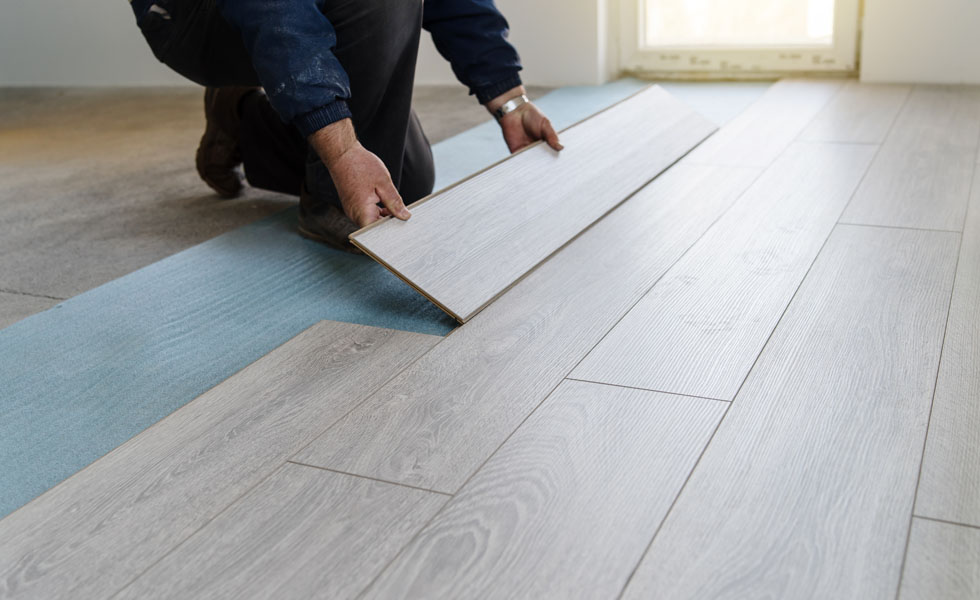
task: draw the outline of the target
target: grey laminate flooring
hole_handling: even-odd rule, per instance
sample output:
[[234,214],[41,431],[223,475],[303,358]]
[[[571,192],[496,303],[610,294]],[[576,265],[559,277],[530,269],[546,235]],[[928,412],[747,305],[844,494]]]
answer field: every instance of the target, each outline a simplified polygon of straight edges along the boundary
[[352,242],[422,292],[460,322],[466,321],[553,252],[683,156],[717,128],[711,122],[657,86],[646,89],[561,132],[563,149],[560,153],[540,142],[488,169],[411,206],[411,220],[383,219],[351,235]]
[[567,244],[464,325],[442,339],[332,323],[319,324],[0,522],[0,598],[102,597],[643,598],[976,598],[980,587],[978,391],[980,217],[974,88],[864,85],[842,81],[791,81],[778,84],[706,145],[675,165]]

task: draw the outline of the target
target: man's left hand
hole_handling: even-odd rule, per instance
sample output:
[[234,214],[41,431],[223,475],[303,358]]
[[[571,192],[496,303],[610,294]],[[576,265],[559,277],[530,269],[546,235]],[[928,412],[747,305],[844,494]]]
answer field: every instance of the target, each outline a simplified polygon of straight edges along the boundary
[[[503,116],[499,121],[505,142],[512,154],[538,140],[543,140],[552,148],[558,151],[564,149],[559,141],[558,136],[550,122],[540,110],[532,103],[528,102]],[[492,113],[509,100],[525,93],[523,85],[510,90],[488,102],[486,107]]]

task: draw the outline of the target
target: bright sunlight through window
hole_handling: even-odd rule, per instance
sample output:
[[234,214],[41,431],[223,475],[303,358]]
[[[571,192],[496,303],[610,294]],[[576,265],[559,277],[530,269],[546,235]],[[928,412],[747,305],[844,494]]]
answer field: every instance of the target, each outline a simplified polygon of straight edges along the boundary
[[829,46],[833,45],[834,0],[644,0],[646,17],[645,42],[647,47],[712,47]]

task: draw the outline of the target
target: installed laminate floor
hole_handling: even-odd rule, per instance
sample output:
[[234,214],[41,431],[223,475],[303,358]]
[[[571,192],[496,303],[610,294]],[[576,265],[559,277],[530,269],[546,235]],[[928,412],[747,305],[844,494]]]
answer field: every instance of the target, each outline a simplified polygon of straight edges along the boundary
[[[701,147],[584,231],[445,339],[327,322],[306,332],[0,522],[0,598],[118,597],[623,598],[976,598],[980,588],[977,484],[978,294],[977,262],[980,251],[976,89],[926,86],[866,86],[852,81],[783,81]],[[922,163],[922,176],[902,172]]]

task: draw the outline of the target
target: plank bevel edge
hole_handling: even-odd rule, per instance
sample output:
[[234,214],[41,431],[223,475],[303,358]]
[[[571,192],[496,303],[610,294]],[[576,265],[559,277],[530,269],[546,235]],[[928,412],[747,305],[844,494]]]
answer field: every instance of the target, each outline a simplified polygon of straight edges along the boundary
[[299,462],[453,494],[616,322],[709,227],[757,177],[756,168],[674,166],[549,259],[464,326],[457,329],[440,344],[294,458]]
[[287,463],[124,589],[114,600],[129,598],[354,598],[449,499],[443,495],[299,465]]
[[479,174],[413,205],[413,216],[407,223],[392,218],[350,234],[350,240],[357,246],[461,322],[465,322],[548,257],[683,156],[715,130],[716,126],[658,87],[653,86],[561,132],[565,149],[558,153],[542,143],[526,149]]
[[893,599],[897,590],[954,269],[958,234],[856,226],[837,226],[718,429],[624,593],[623,598],[778,598]]
[[684,398],[673,395],[565,380],[406,548],[367,591],[365,598],[614,598],[619,593],[728,406],[713,400]]
[[915,517],[912,521],[908,550],[899,595],[900,600],[975,600],[980,597],[980,529]]
[[731,208],[573,370],[571,378],[722,400],[732,400],[845,207],[875,153],[876,146],[799,142],[792,144]]
[[980,526],[980,181],[975,179],[970,207],[963,235],[936,388],[915,508],[916,515]]
[[916,85],[910,94],[863,181],[841,219],[842,223],[943,230],[962,231],[975,164],[980,127],[980,88]]
[[268,475],[288,458],[395,374],[434,346],[442,337],[325,321],[318,323],[133,438],[72,477],[0,521],[0,598],[59,598],[104,597],[114,593]]
[[798,141],[880,144],[884,141],[894,121],[911,92],[912,86],[896,84],[874,84],[849,81],[831,101],[810,123],[798,137]]
[[843,87],[843,82],[828,80],[805,80],[783,79],[771,86],[756,102],[685,157],[681,162],[687,164],[738,166],[765,168],[771,164]]

